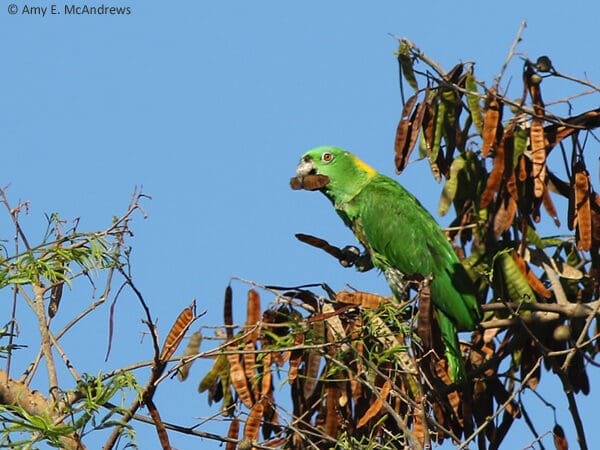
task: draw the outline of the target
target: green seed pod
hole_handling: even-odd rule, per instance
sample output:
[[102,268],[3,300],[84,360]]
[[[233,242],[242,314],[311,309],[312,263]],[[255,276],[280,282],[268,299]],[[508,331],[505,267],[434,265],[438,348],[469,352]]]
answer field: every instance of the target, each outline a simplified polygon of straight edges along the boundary
[[529,77],[529,81],[531,85],[538,85],[541,83],[542,79],[543,78],[539,75],[540,74],[534,73]]
[[552,69],[552,63],[549,57],[544,55],[539,57],[536,62],[535,67],[539,72],[543,72],[546,73],[551,71]]

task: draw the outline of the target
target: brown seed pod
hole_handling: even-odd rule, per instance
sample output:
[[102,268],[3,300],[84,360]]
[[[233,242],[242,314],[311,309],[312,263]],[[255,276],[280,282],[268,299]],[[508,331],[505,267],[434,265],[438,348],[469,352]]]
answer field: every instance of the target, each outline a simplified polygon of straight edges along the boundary
[[301,178],[295,177],[290,178],[290,185],[293,190],[299,190],[303,189],[312,191],[321,189],[325,187],[329,182],[329,177],[322,175],[307,175]]

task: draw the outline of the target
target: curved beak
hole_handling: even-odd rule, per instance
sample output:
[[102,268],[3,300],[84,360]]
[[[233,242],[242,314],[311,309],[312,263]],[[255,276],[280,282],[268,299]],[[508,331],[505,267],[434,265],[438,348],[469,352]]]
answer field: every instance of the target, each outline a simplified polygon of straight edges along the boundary
[[301,160],[297,167],[296,172],[297,177],[301,178],[314,172],[315,168],[312,158],[308,156],[304,156]]

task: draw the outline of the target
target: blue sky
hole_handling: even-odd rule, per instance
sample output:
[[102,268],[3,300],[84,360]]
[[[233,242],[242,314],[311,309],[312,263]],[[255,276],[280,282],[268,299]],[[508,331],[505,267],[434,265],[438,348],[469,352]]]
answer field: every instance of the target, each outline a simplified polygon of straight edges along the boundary
[[[477,61],[476,74],[489,83],[498,72],[523,18],[529,22],[519,49],[533,58],[548,53],[558,70],[595,81],[600,80],[600,65],[593,51],[599,7],[591,1],[576,7],[557,2],[543,4],[507,1],[485,8],[478,2],[359,2],[353,1],[303,2],[183,1],[167,3],[120,0],[109,4],[132,7],[130,16],[22,15],[23,6],[50,6],[14,0],[20,11],[14,16],[0,9],[0,35],[3,49],[0,76],[0,144],[3,155],[2,185],[10,184],[9,197],[31,201],[31,212],[26,221],[33,236],[41,237],[43,214],[56,211],[69,220],[81,216],[81,229],[101,228],[125,209],[135,185],[154,198],[144,204],[150,217],[134,221],[133,274],[164,334],[179,312],[196,297],[199,311],[208,310],[198,325],[221,324],[223,290],[233,275],[267,284],[289,285],[325,281],[338,290],[347,282],[362,290],[388,292],[384,280],[375,273],[355,274],[320,252],[295,241],[294,232],[313,233],[341,246],[355,242],[325,199],[316,194],[290,191],[287,183],[302,152],[324,143],[349,148],[385,174],[393,174],[393,137],[401,108],[394,40],[387,33],[408,37],[449,70],[457,61]],[[142,315],[132,296],[119,303],[113,357],[104,364],[108,307],[88,323],[89,342],[82,343],[81,337],[67,342],[92,374],[151,356],[149,341],[140,342]],[[196,383],[209,366],[198,363],[187,383],[166,382],[159,391],[157,404],[165,420],[189,424],[214,412],[196,391]],[[434,212],[440,188],[430,181],[425,161],[411,164],[398,179]],[[544,376],[541,389],[559,407],[558,417],[574,447],[575,439],[564,396],[551,394],[560,388]],[[590,446],[600,445],[600,431],[591,426],[592,398],[580,398]],[[523,427],[514,426],[506,448],[522,448],[534,439]],[[541,432],[553,427],[552,411],[540,403],[533,413]],[[140,448],[156,448],[158,444],[152,427],[138,427]],[[242,317],[246,285],[235,284],[237,316]],[[197,440],[171,434],[172,444],[181,449],[199,445]],[[0,216],[1,238],[12,236],[7,216]],[[575,104],[578,111],[597,106],[597,96]],[[548,83],[547,98],[562,98],[565,93]],[[519,86],[519,64],[513,65],[514,85]],[[221,425],[205,425],[202,430],[219,432]],[[85,297],[75,295],[66,301],[85,302]],[[203,448],[218,448],[217,444],[205,440]]]

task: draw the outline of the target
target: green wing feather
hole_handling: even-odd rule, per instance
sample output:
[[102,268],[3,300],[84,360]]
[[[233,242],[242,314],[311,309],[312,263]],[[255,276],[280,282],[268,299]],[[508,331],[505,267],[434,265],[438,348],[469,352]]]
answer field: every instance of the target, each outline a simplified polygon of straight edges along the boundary
[[389,267],[395,268],[407,275],[419,273],[425,276],[433,274],[434,279],[431,285],[432,300],[436,307],[443,311],[460,330],[472,330],[480,317],[477,302],[472,292],[468,276],[446,237],[435,220],[422,206],[417,199],[395,181],[378,173],[354,198],[351,204],[345,205],[345,212],[353,223],[355,234],[370,251],[375,266],[385,271]]

